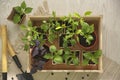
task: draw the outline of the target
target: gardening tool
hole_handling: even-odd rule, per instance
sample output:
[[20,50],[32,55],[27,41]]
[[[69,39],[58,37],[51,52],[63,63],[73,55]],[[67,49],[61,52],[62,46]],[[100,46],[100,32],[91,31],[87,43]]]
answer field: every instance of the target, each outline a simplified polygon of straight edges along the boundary
[[0,29],[1,34],[2,38],[2,80],[7,80],[7,30],[6,25],[2,25]]
[[20,70],[22,73],[23,74],[18,74],[16,75],[18,79],[19,80],[33,80],[33,78],[31,74],[23,71],[22,68],[22,66],[16,54],[15,53],[15,52],[11,45],[9,41],[7,43],[7,30],[6,26],[2,26],[1,29],[2,36],[1,34],[2,38],[2,48],[3,46],[2,50],[2,54],[3,52],[2,57],[2,66],[3,70],[2,68],[3,75],[3,79],[1,80],[7,80],[7,60],[6,55],[7,57],[6,52],[7,54],[7,47],[10,54],[15,62],[17,66]]
[[22,68],[22,66],[16,54],[15,53],[15,52],[11,45],[9,41],[8,42],[8,48],[9,52],[11,55],[17,66],[20,70],[22,73],[23,74],[18,74],[16,75],[18,79],[19,80],[33,80],[33,78],[31,74],[23,71]]

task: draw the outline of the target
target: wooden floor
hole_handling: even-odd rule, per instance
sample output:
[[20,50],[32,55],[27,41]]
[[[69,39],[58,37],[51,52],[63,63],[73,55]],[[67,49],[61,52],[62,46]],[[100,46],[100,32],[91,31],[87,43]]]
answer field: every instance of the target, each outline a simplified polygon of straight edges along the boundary
[[[102,23],[103,42],[103,55],[104,53],[103,62],[103,67],[104,71],[102,74],[94,73],[70,73],[68,76],[67,73],[55,73],[52,76],[50,72],[43,73],[39,72],[39,73],[33,75],[35,79],[36,80],[120,80],[120,34],[120,9],[119,11],[120,5],[120,0],[25,0],[29,6],[33,7],[34,8],[31,14],[28,15],[39,15],[38,16],[50,15],[52,11],[56,11],[57,15],[67,15],[70,13],[78,12],[79,13],[83,15],[84,12],[88,10],[93,11],[92,16],[101,15],[103,16]],[[28,57],[28,56],[27,52],[22,51],[22,46],[24,45],[20,43],[19,39],[21,31],[19,27],[6,19],[9,14],[10,13],[13,6],[19,5],[22,1],[23,0],[0,0],[0,20],[0,24],[7,24],[8,28],[9,38],[13,45],[17,53],[19,53],[18,55],[23,65],[23,69],[26,70],[27,66],[28,65],[26,65],[28,61],[26,60]],[[16,78],[16,74],[20,73],[20,72],[15,65],[11,58],[12,57],[9,57],[8,68],[9,68],[8,80],[11,80],[12,77],[14,77],[14,80],[18,80]],[[1,53],[0,55],[0,80],[1,80]],[[0,54],[1,52],[1,46],[0,47]],[[67,77],[69,79],[64,79]],[[1,45],[1,40],[0,39],[0,43]],[[27,20],[28,18],[28,16],[27,15]]]

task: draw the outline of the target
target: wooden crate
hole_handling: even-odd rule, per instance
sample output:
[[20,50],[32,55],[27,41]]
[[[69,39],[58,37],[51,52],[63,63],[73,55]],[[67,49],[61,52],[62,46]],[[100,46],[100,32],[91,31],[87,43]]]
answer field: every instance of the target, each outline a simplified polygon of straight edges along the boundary
[[[83,66],[82,65],[76,66],[72,65],[60,64],[54,65],[52,64],[52,60],[49,60],[44,66],[43,70],[40,71],[43,72],[99,72],[99,73],[103,72],[102,65],[102,55],[99,59],[99,63],[97,65],[93,65]],[[82,17],[90,24],[92,24],[93,23],[95,27],[95,30],[98,36],[98,41],[96,46],[91,49],[86,50],[88,51],[90,50],[91,51],[99,49],[102,50],[102,36],[101,25],[101,21],[102,17],[100,16],[91,16],[89,17]],[[32,21],[34,27],[35,26],[40,26],[42,20],[46,20],[50,17],[46,16],[41,16],[43,17],[37,16],[30,16],[30,20]],[[77,50],[83,50],[83,48],[79,46],[75,45],[77,46],[74,48],[72,48],[72,50],[76,49]],[[30,64],[31,64],[32,63],[31,54],[31,48],[30,50],[30,61],[29,59]],[[59,16],[60,17],[55,17],[58,19],[61,17]],[[30,70],[31,69],[31,65],[30,66]],[[82,56],[82,55],[83,54],[79,55]],[[74,16],[73,18],[75,18]]]

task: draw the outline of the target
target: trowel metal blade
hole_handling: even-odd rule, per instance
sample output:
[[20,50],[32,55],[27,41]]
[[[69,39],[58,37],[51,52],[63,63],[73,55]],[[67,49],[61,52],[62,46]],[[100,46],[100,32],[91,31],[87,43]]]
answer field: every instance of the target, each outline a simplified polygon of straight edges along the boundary
[[24,73],[22,74],[18,74],[16,75],[18,79],[19,80],[33,80],[33,78],[31,74],[29,73]]

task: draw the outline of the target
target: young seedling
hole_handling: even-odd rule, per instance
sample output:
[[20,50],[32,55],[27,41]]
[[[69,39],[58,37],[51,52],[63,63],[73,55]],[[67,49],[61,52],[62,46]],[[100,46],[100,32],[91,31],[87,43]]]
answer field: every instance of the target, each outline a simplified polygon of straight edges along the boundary
[[53,45],[51,45],[49,49],[50,49],[50,53],[47,54],[43,57],[47,59],[52,59],[55,64],[58,64],[63,63],[63,58],[62,57],[63,53],[63,49],[57,50],[55,46]]
[[[92,43],[90,42],[94,40],[94,38],[92,34],[94,31],[94,25],[92,24],[93,25],[88,24],[82,17],[81,18],[79,14],[75,13],[76,17],[80,18],[79,19],[80,25],[81,25],[81,29],[76,30],[76,34],[78,35],[79,33],[80,36],[84,36],[82,37],[86,39],[86,43],[89,45]],[[84,15],[87,16],[91,14],[91,11],[87,11],[87,13],[86,11]],[[79,42],[79,37],[77,37],[78,39]]]
[[32,22],[30,21],[28,21],[28,25],[27,26],[22,24],[22,25],[19,27],[27,33],[25,35],[22,39],[25,44],[24,49],[27,51],[28,50],[30,46],[34,46],[35,44],[35,40],[39,40],[42,46],[44,44],[45,40],[43,39],[43,35],[37,31],[37,27],[36,26],[32,26]]
[[102,52],[101,50],[96,50],[98,51],[90,52],[84,52],[83,55],[83,65],[88,65],[90,62],[91,61],[93,62],[91,63],[98,64],[99,57],[101,56]]
[[80,60],[79,59],[79,53],[80,55],[79,51],[71,51],[68,49],[69,50],[64,50],[65,54],[64,53],[63,57],[68,65],[74,64],[75,65],[79,65]]
[[27,7],[25,2],[24,0],[21,4],[21,6],[18,6],[14,7],[15,12],[16,12],[13,18],[13,22],[17,24],[18,23],[19,23],[24,15],[29,13],[33,10],[32,9],[31,7]]

